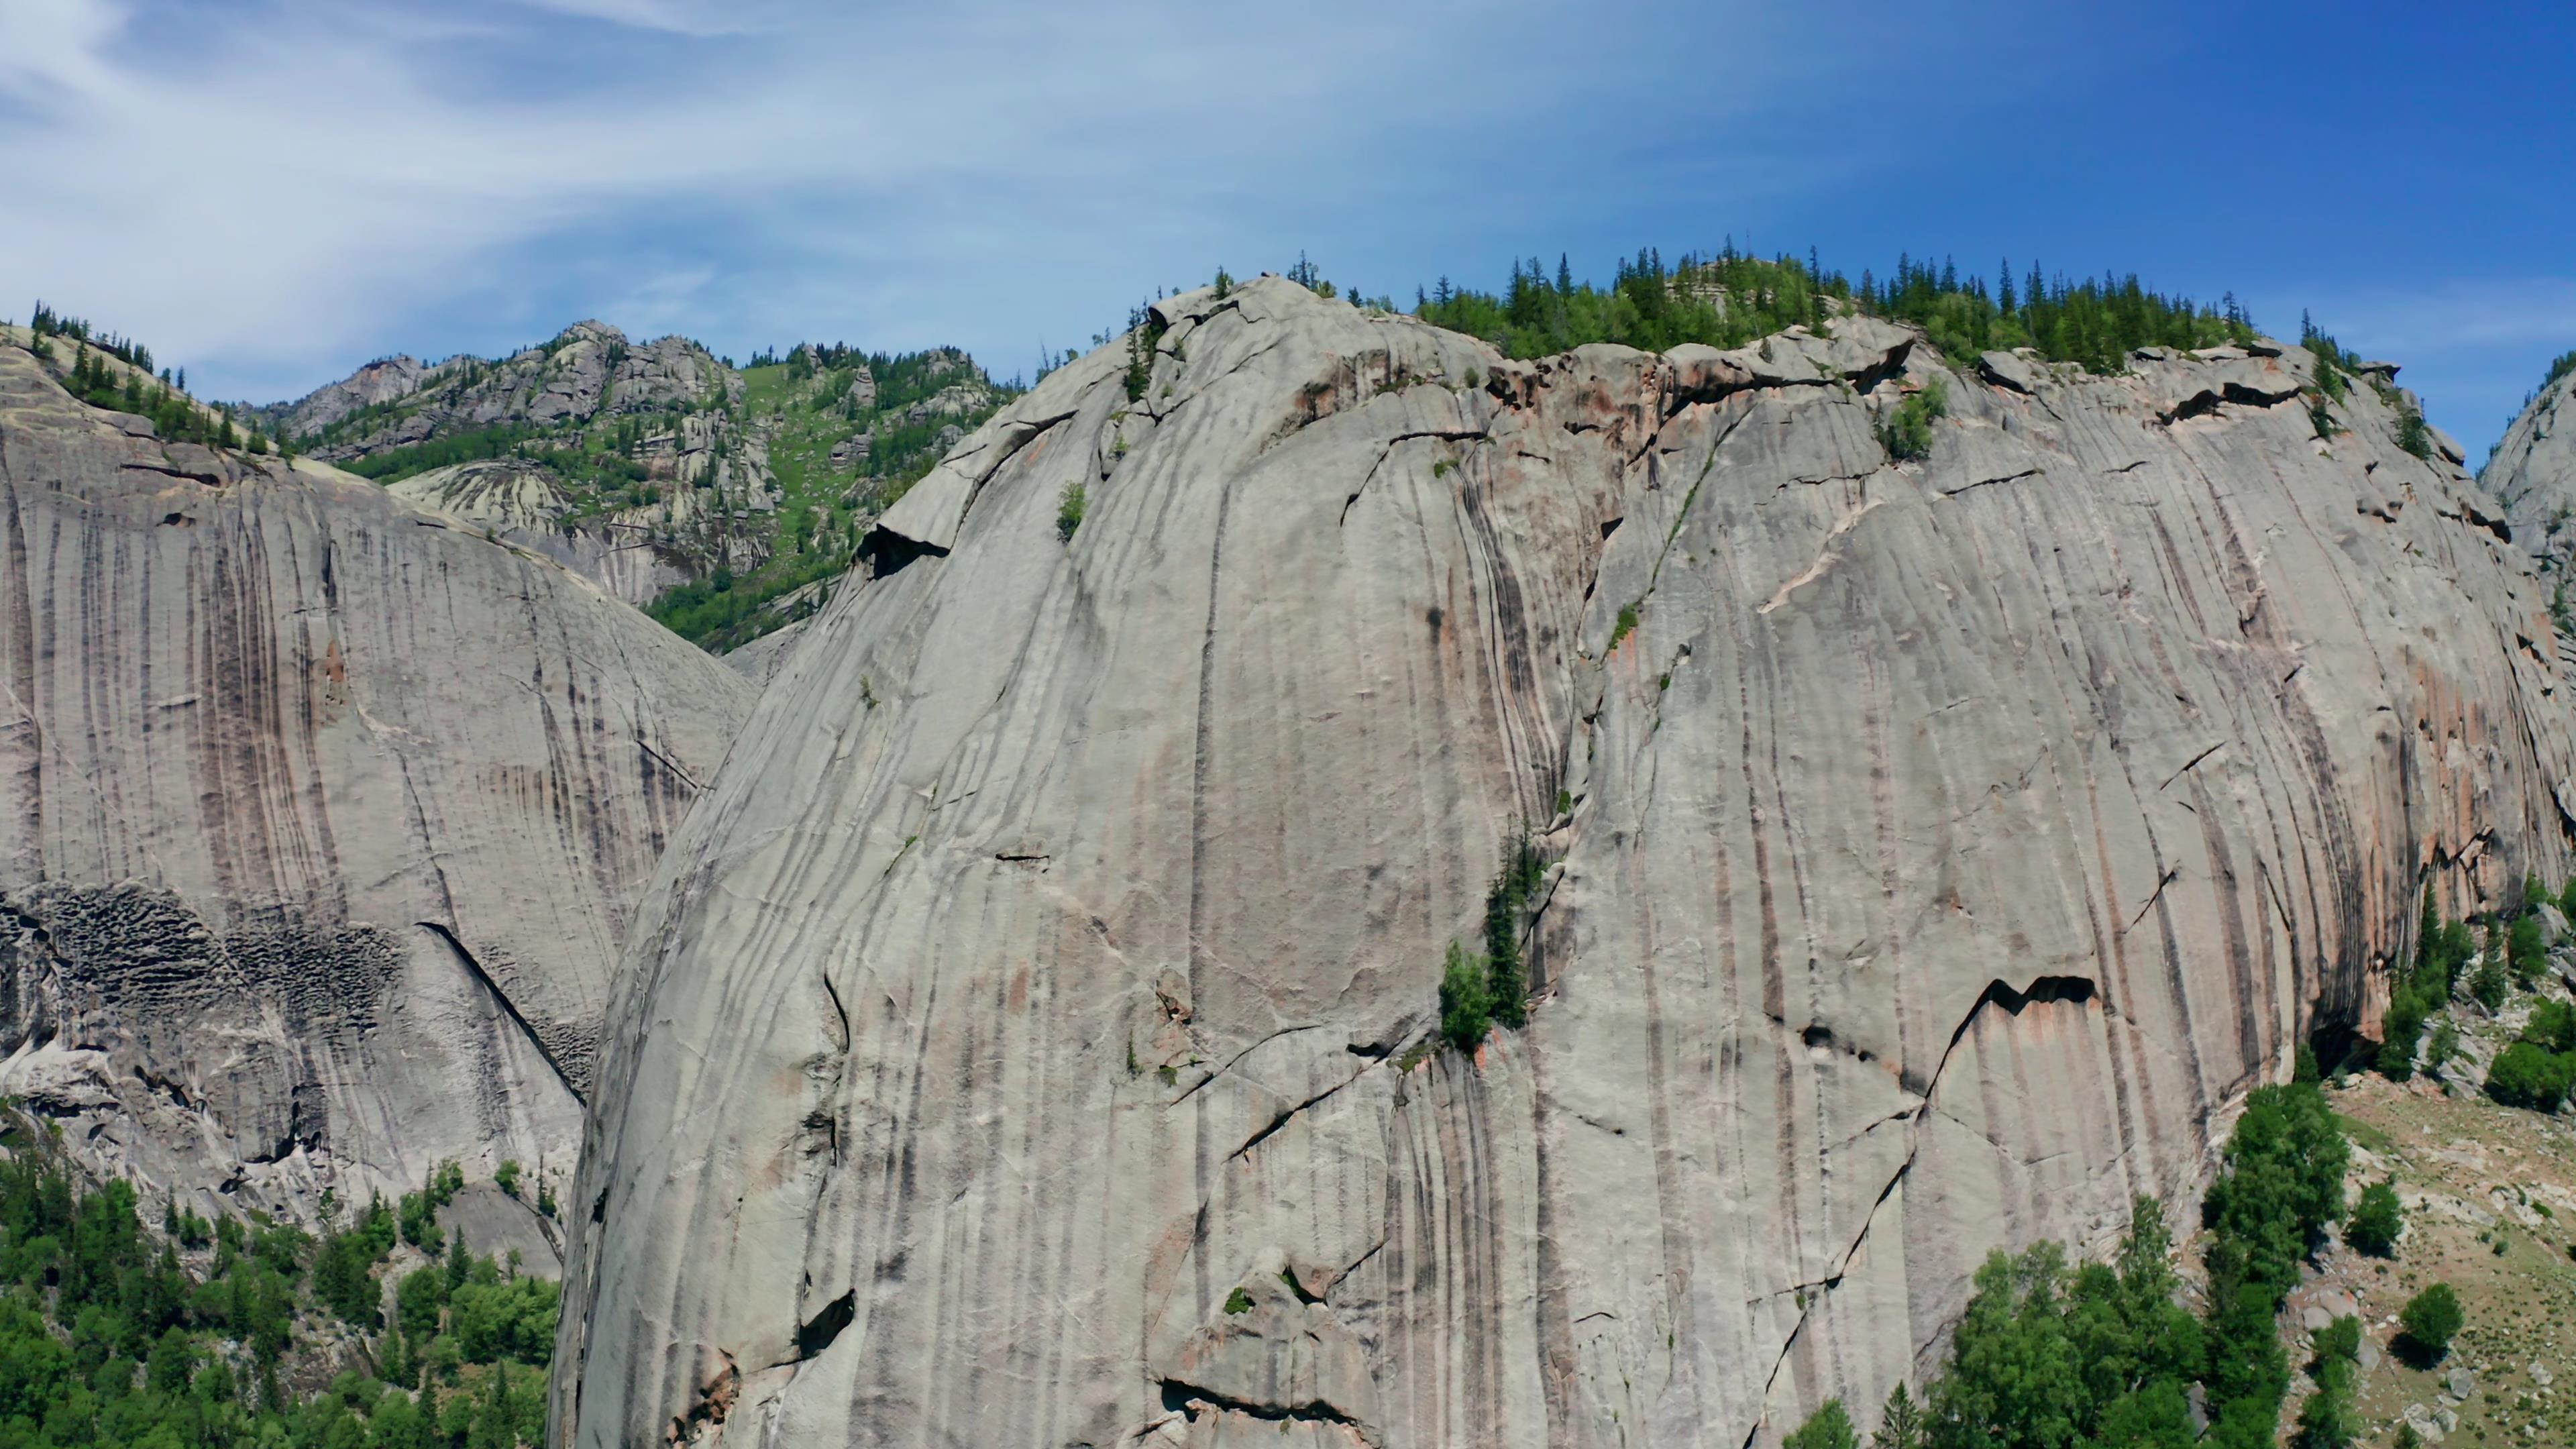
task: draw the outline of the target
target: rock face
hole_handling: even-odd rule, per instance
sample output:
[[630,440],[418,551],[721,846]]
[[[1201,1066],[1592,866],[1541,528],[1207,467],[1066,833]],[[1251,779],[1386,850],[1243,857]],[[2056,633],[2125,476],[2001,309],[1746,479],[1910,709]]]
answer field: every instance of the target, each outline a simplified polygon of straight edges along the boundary
[[330,468],[157,442],[69,398],[24,349],[0,344],[0,944],[0,1090],[61,1121],[75,1153],[155,1200],[167,1191],[305,1216],[324,1186],[348,1199],[417,1185],[430,1163],[452,1156],[477,1170],[516,1157],[537,1181],[565,1187],[610,974],[640,886],[748,707],[739,677],[554,565],[501,546]]
[[316,455],[339,462],[419,441],[498,424],[540,425],[608,414],[648,413],[720,402],[740,391],[740,378],[697,345],[676,335],[633,346],[620,330],[598,321],[578,322],[549,342],[494,361],[458,356],[426,369],[407,356],[370,364],[349,378],[324,387],[285,409],[287,437],[305,440],[320,439],[363,407],[417,399],[419,405],[316,446]]
[[2482,472],[2483,483],[2502,501],[2516,540],[2554,571],[2564,571],[2576,553],[2576,370],[2553,377],[2512,424]]
[[[980,429],[878,521],[866,565],[785,653],[727,768],[675,838],[630,937],[582,1161],[550,1442],[1495,1445],[1767,1444],[1833,1393],[1863,1412],[1926,1361],[1990,1248],[2116,1235],[2133,1193],[2190,1193],[2230,1112],[2314,1026],[2371,1025],[2427,878],[2455,912],[2569,860],[2568,704],[2534,570],[2459,468],[2399,451],[2394,412],[2359,388],[2331,445],[2314,436],[2295,347],[2163,354],[2101,379],[2022,355],[1944,362],[1911,332],[1857,316],[1733,352],[1592,347],[1535,362],[1269,280],[1158,304],[1157,364],[1131,400],[1119,346],[1062,369]],[[1520,824],[1550,862],[1527,928],[1531,1019],[1463,1055],[1435,1041],[1443,950],[1482,939],[1489,880]],[[1925,461],[1893,463],[1876,430],[1904,394],[1939,385],[1948,401]],[[1065,540],[1059,505],[1079,485],[1088,510]]]
[[431,470],[387,485],[392,494],[478,526],[498,540],[551,557],[614,596],[640,606],[689,577],[674,555],[656,545],[676,526],[694,519],[704,507],[696,490],[678,490],[665,502],[607,513],[589,513],[553,470],[518,460],[484,460]]
[[418,392],[428,371],[414,357],[398,356],[368,363],[350,377],[324,387],[280,411],[272,424],[283,438],[300,438],[319,433],[364,408],[386,404]]

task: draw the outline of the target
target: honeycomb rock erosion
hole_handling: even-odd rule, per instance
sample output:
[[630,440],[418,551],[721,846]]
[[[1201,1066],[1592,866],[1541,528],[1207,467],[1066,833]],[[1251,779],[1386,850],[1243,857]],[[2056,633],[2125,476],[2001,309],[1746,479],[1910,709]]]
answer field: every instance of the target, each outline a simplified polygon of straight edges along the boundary
[[[675,838],[631,936],[583,1157],[553,1411],[558,1442],[1475,1446],[1769,1443],[1828,1394],[1868,1407],[1935,1347],[1990,1247],[2116,1234],[2133,1192],[2188,1193],[2230,1108],[2316,1024],[2368,1025],[2428,874],[2457,909],[2568,859],[2566,701],[2533,568],[2459,469],[2399,451],[2394,413],[2364,396],[2318,441],[2297,348],[2142,354],[2116,379],[2013,356],[1941,360],[1911,332],[1857,317],[1732,352],[1591,347],[1535,362],[1267,280],[1159,303],[1152,367],[1134,381],[1119,347],[1064,368],[972,436],[879,522],[866,566],[786,651],[727,768]],[[1520,823],[1549,861],[1528,931],[1534,1009],[1469,1055],[1431,1049],[1443,950],[1482,937],[1488,881]],[[1893,464],[1877,430],[1903,395],[1940,385],[1949,404],[1924,461]]]
[[741,678],[550,563],[510,550],[334,470],[155,440],[149,423],[76,403],[25,349],[0,343],[0,944],[0,1089],[59,1119],[91,1167],[133,1179],[149,1201],[169,1189],[306,1214],[322,1186],[348,1200],[417,1183],[430,1162],[454,1156],[484,1175],[503,1157],[565,1191],[611,972],[632,906],[662,847],[749,708]]

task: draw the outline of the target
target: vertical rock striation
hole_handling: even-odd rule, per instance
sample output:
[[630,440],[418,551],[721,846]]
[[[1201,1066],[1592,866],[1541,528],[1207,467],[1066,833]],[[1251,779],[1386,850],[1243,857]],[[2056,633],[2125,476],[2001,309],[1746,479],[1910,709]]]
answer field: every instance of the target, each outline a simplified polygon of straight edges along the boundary
[[[1153,365],[1137,387],[1116,348],[1064,368],[967,439],[878,522],[866,566],[784,653],[729,765],[673,841],[630,937],[585,1143],[553,1411],[557,1442],[1386,1445],[1764,1443],[1830,1393],[1870,1406],[1934,1346],[1990,1247],[2116,1234],[2132,1193],[2187,1194],[2230,1108],[2313,1028],[2368,1027],[2426,880],[2458,910],[2569,858],[2567,688],[2531,565],[2459,468],[2400,452],[2390,409],[2359,394],[2320,443],[2295,347],[2142,353],[2123,377],[2088,377],[2025,355],[1944,361],[1910,331],[1855,317],[1732,352],[1589,347],[1535,362],[1270,280],[1158,304]],[[1524,826],[1551,861],[1527,929],[1532,1018],[1465,1055],[1431,1048],[1444,948],[1480,939],[1495,863]],[[1926,460],[1892,463],[1877,428],[1904,394],[1938,384],[1949,400]]]
[[496,544],[332,469],[155,440],[147,422],[82,406],[26,351],[0,338],[0,1047],[0,1089],[71,1127],[66,1139],[94,1169],[132,1179],[144,1193],[212,1191],[274,1210],[307,1213],[322,1186],[349,1198],[415,1183],[433,1161],[515,1159],[564,1183],[611,973],[635,895],[749,704],[738,676],[555,566]]

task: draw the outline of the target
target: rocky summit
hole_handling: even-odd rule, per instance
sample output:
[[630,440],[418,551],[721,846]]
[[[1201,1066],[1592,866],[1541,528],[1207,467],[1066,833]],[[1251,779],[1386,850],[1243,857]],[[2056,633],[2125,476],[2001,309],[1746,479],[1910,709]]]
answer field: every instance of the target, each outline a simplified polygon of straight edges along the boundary
[[377,361],[298,400],[242,412],[300,450],[383,482],[408,499],[470,522],[508,543],[555,559],[620,599],[648,608],[692,641],[728,650],[804,616],[821,598],[817,585],[842,572],[869,519],[1007,396],[964,353],[951,349],[889,355],[807,344],[741,369],[677,335],[637,344],[604,322],[583,321],[541,344],[492,359],[460,356],[427,366],[406,355]]
[[[417,1187],[439,1161],[524,1164],[530,1184],[477,1246],[530,1243],[530,1270],[551,1272],[558,1227],[535,1209],[567,1187],[612,969],[639,892],[691,802],[710,780],[750,702],[741,677],[569,572],[326,465],[232,446],[174,440],[146,417],[76,400],[62,385],[76,360],[140,395],[152,380],[92,349],[12,330],[0,335],[0,972],[0,1092],[52,1124],[84,1173],[131,1183],[153,1209],[219,1215],[257,1209],[294,1222]],[[152,392],[164,417],[199,418],[163,387]]]
[[[2569,868],[2576,748],[2545,587],[2514,526],[2393,386],[2346,387],[2301,346],[2148,347],[2085,371],[2028,352],[1939,350],[1914,328],[1841,314],[1730,349],[1590,346],[1520,361],[1469,337],[1273,278],[1160,301],[1131,339],[1053,372],[962,441],[865,533],[861,571],[760,668],[768,687],[639,898],[597,1061],[571,1237],[549,1442],[570,1444],[1769,1445],[1830,1396],[1867,1422],[1891,1385],[1933,1367],[1985,1254],[2050,1238],[2105,1248],[2141,1193],[2188,1208],[2249,1089],[2281,1079],[2312,1030],[2375,1031],[2423,887],[2459,915]],[[1535,988],[1523,1021],[1459,1026],[1463,952],[1516,961]],[[204,672],[134,694],[125,729],[159,728]]]

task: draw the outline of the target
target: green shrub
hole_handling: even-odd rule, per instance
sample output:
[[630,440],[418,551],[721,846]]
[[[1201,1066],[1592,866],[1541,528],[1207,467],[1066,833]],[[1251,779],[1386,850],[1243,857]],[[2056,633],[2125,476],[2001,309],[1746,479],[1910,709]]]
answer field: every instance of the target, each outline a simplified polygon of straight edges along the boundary
[[2456,1024],[2446,1015],[2437,1021],[2431,1038],[2425,1047],[2423,1065],[2426,1070],[2439,1070],[2459,1054],[2459,1033]]
[[1782,1439],[1782,1449],[1858,1449],[1859,1439],[1841,1399],[1829,1399],[1799,1429]]
[[1930,379],[1917,391],[1906,396],[1879,430],[1879,439],[1891,459],[1902,461],[1922,460],[1930,455],[1933,422],[1946,415],[1947,399],[1946,384],[1940,377]]
[[2576,1002],[2541,1000],[2536,1002],[2520,1039],[2554,1053],[2576,1052]]
[[1527,832],[1522,830],[1506,846],[1505,857],[1488,891],[1484,932],[1489,983],[1487,1000],[1494,1022],[1515,1030],[1527,1021],[1528,973],[1520,945],[1522,930],[1535,890],[1544,878],[1544,862]]
[[2408,406],[2401,413],[2396,441],[2402,450],[2422,460],[2432,457],[2433,445],[2428,426],[2420,412]]
[[506,1194],[514,1198],[519,1197],[519,1181],[522,1167],[516,1160],[504,1160],[495,1172],[495,1184]]
[[[2363,1423],[2354,1402],[2357,1367],[2349,1353],[2328,1356],[2322,1352],[2313,1376],[2317,1388],[2301,1406],[2295,1442],[2299,1449],[2349,1449],[2358,1441]],[[2338,1326],[2351,1324],[2353,1342],[2357,1349],[2359,1324],[2350,1317],[2338,1320]]]
[[2506,954],[2509,968],[2514,978],[2527,987],[2537,982],[2546,970],[2547,962],[2541,922],[2536,915],[2525,914],[2514,922],[2507,933]]
[[2401,1310],[2400,1323],[2407,1340],[2424,1362],[2435,1362],[2445,1355],[2453,1339],[2465,1323],[2464,1311],[2454,1290],[2447,1283],[2437,1283],[2415,1295]]
[[1255,1306],[1252,1297],[1245,1288],[1238,1286],[1232,1290],[1222,1308],[1229,1315],[1242,1315]]
[[2402,1207],[2391,1182],[2385,1180],[2368,1186],[2363,1190],[2345,1227],[2345,1240],[2358,1251],[2377,1257],[2390,1257],[2403,1228]]
[[2471,976],[2470,989],[2472,997],[2490,1010],[2500,1009],[2510,992],[2510,979],[2503,954],[2489,947]]
[[2412,987],[2401,986],[2394,991],[2382,1024],[2382,1040],[2375,1059],[2377,1069],[2392,1081],[2407,1081],[2415,1071],[2415,1053],[2423,1022],[2424,1010]]
[[2501,1104],[2554,1113],[2576,1085],[2576,1054],[2550,1052],[2530,1041],[2519,1041],[2507,1047],[2492,1064],[2485,1088]]
[[397,1319],[402,1333],[416,1339],[426,1339],[438,1332],[448,1296],[448,1285],[443,1267],[432,1265],[415,1269],[400,1280],[396,1291]]
[[2313,1341],[2315,1361],[2320,1365],[2329,1365],[2337,1359],[2353,1360],[2357,1358],[2362,1337],[2361,1321],[2351,1314],[2335,1318],[2325,1329],[2317,1332]]
[[479,1259],[469,1280],[452,1291],[449,1307],[451,1328],[462,1356],[467,1362],[490,1363],[506,1359],[540,1363],[550,1352],[557,1326],[560,1293],[557,1284],[537,1278],[500,1279],[491,1259]]
[[1131,402],[1143,400],[1149,385],[1158,343],[1168,328],[1148,305],[1141,303],[1131,310],[1126,341],[1128,364],[1124,377],[1126,396]]
[[2338,430],[2327,398],[2321,395],[2311,400],[2308,407],[2308,415],[2315,437],[2320,440],[2331,440]]
[[1492,1022],[1490,970],[1483,958],[1471,955],[1454,939],[1448,947],[1440,990],[1441,1030],[1449,1042],[1461,1051],[1472,1052],[1488,1032]]
[[1077,480],[1066,485],[1060,498],[1057,525],[1060,540],[1069,541],[1083,522],[1087,509],[1087,496],[1084,484]]

